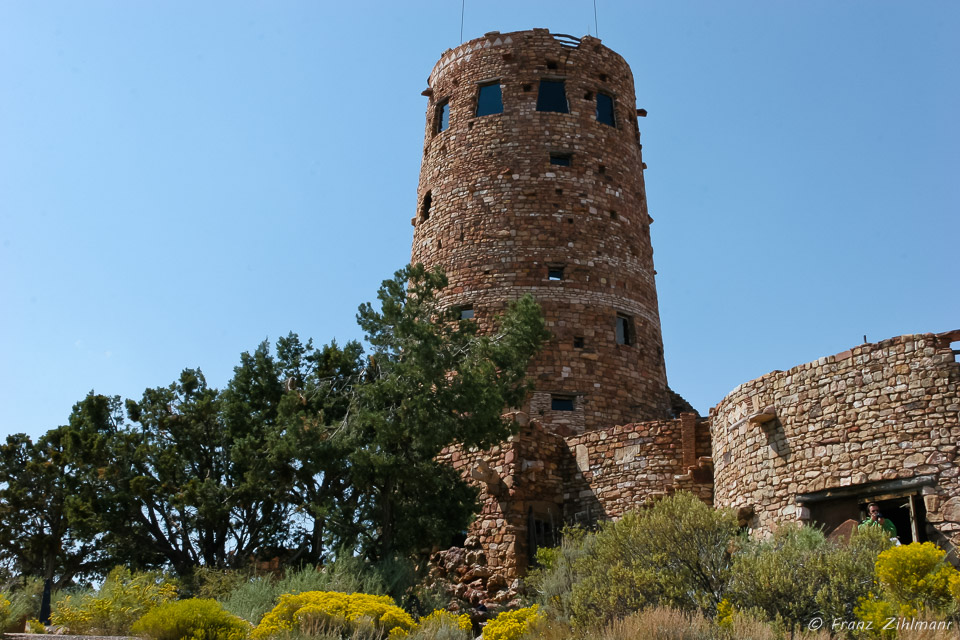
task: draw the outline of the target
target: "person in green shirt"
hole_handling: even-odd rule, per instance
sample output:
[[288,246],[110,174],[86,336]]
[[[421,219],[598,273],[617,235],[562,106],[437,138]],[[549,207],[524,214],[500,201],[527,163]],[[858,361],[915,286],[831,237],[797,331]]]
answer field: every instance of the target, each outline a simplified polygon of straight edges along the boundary
[[897,532],[896,527],[892,522],[881,515],[879,505],[874,502],[868,504],[868,511],[869,517],[862,522],[858,527],[860,530],[870,527],[879,527],[891,538],[897,537]]

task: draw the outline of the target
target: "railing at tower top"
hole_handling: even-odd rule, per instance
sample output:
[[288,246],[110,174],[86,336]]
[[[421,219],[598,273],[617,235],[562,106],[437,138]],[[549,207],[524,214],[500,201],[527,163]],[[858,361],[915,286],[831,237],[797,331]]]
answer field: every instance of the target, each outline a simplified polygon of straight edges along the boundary
[[551,34],[556,41],[564,47],[574,49],[578,48],[581,42],[580,38],[566,34]]

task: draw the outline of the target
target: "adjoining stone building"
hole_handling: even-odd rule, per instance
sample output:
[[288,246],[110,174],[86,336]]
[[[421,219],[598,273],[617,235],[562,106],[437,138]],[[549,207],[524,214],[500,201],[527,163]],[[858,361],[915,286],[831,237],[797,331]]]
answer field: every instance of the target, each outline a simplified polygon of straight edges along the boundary
[[594,37],[575,38],[536,29],[505,34],[493,32],[445,52],[428,77],[426,127],[411,261],[443,266],[451,282],[440,298],[484,326],[511,301],[529,292],[540,302],[553,337],[529,368],[535,391],[516,415],[523,428],[517,436],[490,451],[447,450],[445,458],[481,489],[482,512],[458,546],[435,556],[435,572],[459,584],[460,595],[474,601],[508,601],[538,546],[555,543],[562,524],[610,519],[653,498],[684,489],[719,507],[737,508],[743,525],[767,532],[780,522],[801,520],[832,527],[849,518],[859,518],[866,500],[879,499],[906,539],[933,539],[943,544],[960,545],[960,475],[954,461],[960,434],[960,368],[953,345],[960,332],[897,337],[743,383],[701,419],[666,383],[638,121],[632,73],[624,60]]

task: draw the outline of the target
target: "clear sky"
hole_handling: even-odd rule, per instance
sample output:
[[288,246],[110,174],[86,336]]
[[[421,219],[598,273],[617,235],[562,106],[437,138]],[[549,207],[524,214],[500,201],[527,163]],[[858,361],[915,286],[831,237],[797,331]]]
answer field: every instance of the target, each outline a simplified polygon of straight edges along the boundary
[[[320,343],[361,337],[354,312],[409,256],[426,102],[420,94],[435,60],[460,41],[460,2],[68,1],[2,0],[0,15],[0,436],[21,431],[37,435],[66,421],[73,404],[90,391],[138,399],[146,387],[168,385],[184,367],[200,367],[214,386],[225,385],[242,352],[293,330]],[[960,185],[960,3],[949,1],[599,1],[596,24],[592,0],[466,0],[462,37],[540,27],[574,35],[597,34],[633,66],[639,106],[650,112],[641,124],[668,382],[704,414],[736,385],[758,376],[894,335],[960,329],[960,273],[957,232]]]

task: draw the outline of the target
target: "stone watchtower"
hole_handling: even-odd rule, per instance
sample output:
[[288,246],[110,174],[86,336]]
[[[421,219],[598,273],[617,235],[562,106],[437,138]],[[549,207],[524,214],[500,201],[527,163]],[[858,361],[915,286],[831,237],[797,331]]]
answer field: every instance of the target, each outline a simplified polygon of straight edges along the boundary
[[634,87],[631,70],[623,58],[590,36],[579,39],[538,29],[504,34],[493,32],[447,51],[432,70],[424,94],[429,100],[411,261],[443,266],[451,282],[441,299],[482,324],[503,310],[508,302],[530,292],[540,304],[553,337],[530,367],[535,386],[527,410],[550,430],[566,435],[619,424],[669,417],[670,401],[665,372],[641,150]]

